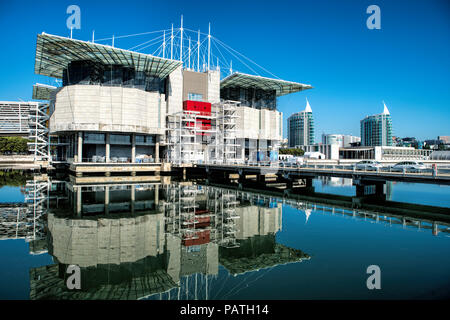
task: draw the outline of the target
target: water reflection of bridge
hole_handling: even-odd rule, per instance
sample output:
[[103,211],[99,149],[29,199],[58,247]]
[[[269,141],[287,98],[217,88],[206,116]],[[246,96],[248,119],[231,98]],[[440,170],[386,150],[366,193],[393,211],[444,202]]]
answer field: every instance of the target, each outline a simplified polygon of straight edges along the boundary
[[[173,298],[206,299],[210,297],[211,286],[221,281],[218,275],[222,247],[231,252],[237,249],[241,251],[226,267],[232,271],[234,265],[240,265],[239,270],[248,271],[257,270],[254,263],[246,267],[239,261],[264,261],[264,267],[274,267],[280,264],[299,261],[309,257],[301,251],[275,243],[275,233],[281,229],[281,203],[274,206],[255,205],[247,199],[239,199],[234,191],[213,187],[205,187],[189,184],[92,185],[79,186],[63,182],[52,185],[49,195],[48,225],[48,251],[53,257],[55,264],[30,270],[30,298],[35,299],[104,299]],[[70,291],[65,287],[66,269],[71,263],[81,267],[82,291]],[[242,253],[241,245],[254,238],[265,239],[263,248]]]
[[[419,230],[431,230],[434,236],[441,232],[445,234],[450,234],[450,218],[447,214],[449,210],[445,208],[422,205],[412,204],[390,201],[386,201],[387,205],[383,207],[375,202],[364,206],[376,208],[373,210],[355,208],[354,204],[353,197],[332,195],[311,192],[307,194],[289,193],[278,192],[249,189],[237,189],[235,188],[240,198],[256,198],[259,202],[264,204],[276,202],[291,206],[304,212],[307,222],[312,212],[316,213],[345,216],[346,217],[357,218],[379,223],[390,225],[400,225],[404,227],[413,227]],[[230,188],[230,185],[213,184],[225,188]],[[382,211],[377,211],[380,207]]]

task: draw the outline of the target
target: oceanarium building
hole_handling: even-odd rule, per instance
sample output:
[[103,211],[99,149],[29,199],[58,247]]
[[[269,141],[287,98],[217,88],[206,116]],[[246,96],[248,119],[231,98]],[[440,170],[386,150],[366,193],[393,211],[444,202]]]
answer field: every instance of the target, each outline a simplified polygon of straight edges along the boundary
[[213,162],[220,163],[267,160],[277,153],[282,137],[283,114],[277,110],[277,97],[311,88],[309,85],[236,72],[232,72],[221,80],[219,67],[210,68],[208,54],[208,67],[194,69],[183,59],[176,60],[135,52],[93,42],[89,42],[42,33],[37,36],[35,73],[62,80],[62,86],[56,87],[36,85],[33,89],[33,99],[49,100],[49,125],[52,159],[70,163],[101,162],[125,163],[164,162],[178,163]]

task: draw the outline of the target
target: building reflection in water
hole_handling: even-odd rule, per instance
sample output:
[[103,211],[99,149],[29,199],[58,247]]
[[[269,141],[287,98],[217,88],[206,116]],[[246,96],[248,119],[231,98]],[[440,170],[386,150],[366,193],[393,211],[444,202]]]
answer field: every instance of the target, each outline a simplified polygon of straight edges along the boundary
[[[350,188],[353,187],[353,179],[349,178],[336,177],[326,176],[319,176],[318,179],[321,182],[322,186],[335,187],[346,187]],[[392,194],[394,182],[392,181],[385,181],[384,186],[384,193],[386,196],[386,200],[392,200]]]
[[[201,186],[188,183],[169,184],[75,185],[65,182],[51,184],[48,198],[47,223],[47,239],[48,251],[56,264],[30,269],[30,299],[132,299],[151,298],[206,299],[211,298],[211,284],[219,278],[219,263],[231,274],[241,274],[288,263],[310,259],[308,255],[299,250],[276,243],[275,235],[282,227],[282,205],[276,199],[208,186]],[[66,284],[68,265],[78,265],[81,269],[81,290],[68,290]]]

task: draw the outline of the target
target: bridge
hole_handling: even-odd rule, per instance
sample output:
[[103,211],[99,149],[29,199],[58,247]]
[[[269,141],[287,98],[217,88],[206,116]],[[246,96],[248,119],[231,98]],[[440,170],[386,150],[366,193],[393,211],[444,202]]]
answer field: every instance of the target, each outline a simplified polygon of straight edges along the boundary
[[262,190],[249,187],[239,188],[229,184],[225,184],[221,182],[212,182],[208,181],[207,185],[233,190],[236,192],[238,199],[244,200],[245,199],[258,204],[268,206],[272,203],[276,202],[291,206],[304,212],[307,221],[312,213],[328,215],[338,215],[352,219],[361,219],[389,226],[395,225],[399,225],[405,228],[414,228],[419,231],[430,230],[434,236],[442,233],[446,235],[450,235],[450,209],[448,208],[414,204],[392,201],[373,201],[365,202],[359,207],[354,206],[354,197],[313,192],[305,194],[294,192],[290,192],[286,193],[275,188],[269,188]]
[[356,180],[365,180],[377,182],[392,181],[397,181],[421,183],[444,184],[450,185],[450,167],[439,167],[435,170],[431,169],[394,171],[391,166],[376,169],[372,171],[364,170],[357,170],[351,165],[322,165],[318,164],[310,165],[304,165],[300,167],[290,167],[263,165],[222,164],[213,164],[208,163],[204,164],[198,164],[188,169],[196,173],[203,171],[207,174],[213,173],[238,174],[241,178],[247,175],[255,175],[260,179],[267,175],[275,175],[286,180],[304,178],[310,178],[320,176],[326,176],[346,178],[350,178]]

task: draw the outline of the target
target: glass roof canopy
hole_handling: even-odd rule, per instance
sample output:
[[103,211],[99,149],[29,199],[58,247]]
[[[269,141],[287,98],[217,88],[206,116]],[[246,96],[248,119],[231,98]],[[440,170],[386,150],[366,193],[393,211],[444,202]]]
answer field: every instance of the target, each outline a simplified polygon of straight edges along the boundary
[[163,79],[183,63],[180,61],[166,59],[150,55],[112,47],[110,46],[42,33],[38,35],[37,39],[35,63],[35,73],[46,76],[62,79],[63,75],[63,71],[71,61],[87,60],[105,64],[106,65],[121,65],[129,67],[134,67],[136,71],[143,71]]
[[56,90],[58,88],[56,87],[47,85],[36,83],[33,87],[32,99],[39,100],[49,100],[52,92]]
[[236,72],[226,77],[222,80],[220,85],[221,89],[231,87],[254,88],[265,90],[275,90],[277,96],[280,96],[288,94],[293,93],[312,88],[312,86],[304,84],[282,80],[275,79],[252,75]]

